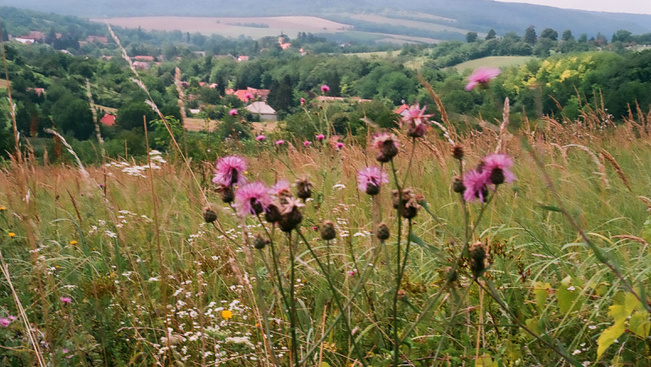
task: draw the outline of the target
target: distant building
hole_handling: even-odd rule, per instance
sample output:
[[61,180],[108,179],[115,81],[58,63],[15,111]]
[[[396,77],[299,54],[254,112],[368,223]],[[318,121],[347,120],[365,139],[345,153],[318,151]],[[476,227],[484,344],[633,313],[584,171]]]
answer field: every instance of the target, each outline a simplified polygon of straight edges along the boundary
[[152,56],[142,55],[138,55],[131,58],[135,61],[152,62],[154,61],[154,57]]
[[254,114],[260,115],[261,119],[265,121],[272,121],[277,119],[276,111],[270,106],[265,102],[260,101],[256,101],[245,107],[245,109]]
[[36,95],[40,97],[41,96],[46,93],[44,88],[31,88],[31,87],[26,90],[31,91],[33,91]]
[[403,103],[403,104],[394,110],[394,113],[402,116],[403,117],[407,116],[410,105],[409,107],[408,105]]
[[230,89],[225,92],[228,95],[234,95],[239,98],[242,102],[247,103],[258,99],[262,101],[266,101],[270,91],[269,89],[259,89],[248,87],[247,89],[235,90]]
[[245,55],[241,55],[239,56],[238,56],[237,60],[238,62],[249,61],[250,57]]
[[99,43],[104,45],[108,44],[108,37],[104,36],[89,35],[88,37],[87,35],[86,41],[90,43]]
[[134,60],[133,65],[136,69],[147,70],[150,68],[150,64],[147,62],[139,61],[135,61]]

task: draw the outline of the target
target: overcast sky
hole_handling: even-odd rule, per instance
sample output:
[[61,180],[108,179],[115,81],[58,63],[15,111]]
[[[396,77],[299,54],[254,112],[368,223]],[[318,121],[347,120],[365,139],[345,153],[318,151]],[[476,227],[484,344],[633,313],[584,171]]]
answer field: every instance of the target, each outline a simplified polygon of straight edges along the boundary
[[651,0],[565,0],[499,0],[497,1],[525,3],[544,5],[562,8],[580,9],[585,10],[627,13],[632,13],[651,14]]

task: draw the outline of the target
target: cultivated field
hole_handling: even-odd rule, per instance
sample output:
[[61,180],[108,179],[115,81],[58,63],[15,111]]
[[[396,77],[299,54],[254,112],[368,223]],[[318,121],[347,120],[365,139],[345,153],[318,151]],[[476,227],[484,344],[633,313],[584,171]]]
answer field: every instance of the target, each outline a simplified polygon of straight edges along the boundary
[[[215,34],[230,37],[238,37],[242,35],[254,38],[261,38],[267,36],[276,36],[284,33],[295,39],[298,32],[324,33],[334,33],[351,29],[349,25],[338,23],[317,17],[307,16],[256,17],[243,17],[239,18],[229,17],[169,17],[134,17],[99,19],[92,19],[95,21],[128,28],[141,28],[147,30],[171,31],[178,30],[185,32],[197,32],[208,35]],[[267,25],[264,29],[258,25]],[[254,24],[257,26],[245,26]]]

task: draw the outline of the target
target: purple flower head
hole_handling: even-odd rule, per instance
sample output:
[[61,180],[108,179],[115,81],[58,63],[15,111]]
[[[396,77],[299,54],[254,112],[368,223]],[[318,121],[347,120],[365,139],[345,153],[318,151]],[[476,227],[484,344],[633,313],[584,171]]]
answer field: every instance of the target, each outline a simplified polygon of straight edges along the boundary
[[274,143],[279,146],[285,143],[285,141],[283,140],[278,140]]
[[300,102],[302,106],[303,105],[306,103],[306,99],[304,98],[300,98]]
[[343,148],[344,147],[344,143],[342,142],[337,142],[336,145],[336,149],[339,150]]
[[306,148],[307,147],[311,145],[311,142],[309,141],[304,141],[303,144]]
[[281,180],[279,181],[278,181],[270,188],[269,193],[274,196],[276,197],[287,196],[291,196],[291,190],[289,181],[285,180]]
[[324,84],[324,85],[321,86],[321,91],[324,93],[326,93],[330,91],[330,87],[329,86]]
[[250,214],[256,215],[262,213],[271,201],[268,191],[270,190],[262,183],[260,182],[255,182],[244,185],[235,192],[235,203],[234,205],[237,209],[237,214],[242,217],[244,217]]
[[72,299],[69,297],[60,297],[60,301],[65,304],[70,304],[72,303]]
[[494,79],[502,72],[496,68],[483,67],[475,70],[468,78],[468,82],[465,88],[466,91],[469,91],[479,85],[486,86],[490,80]]
[[318,134],[316,137],[317,140],[321,141],[325,139],[325,136],[322,134]]
[[229,111],[229,115],[232,116],[234,116],[238,114],[238,113],[237,109],[232,109]]
[[229,157],[224,157],[218,160],[216,166],[215,176],[212,181],[213,183],[229,187],[235,184],[244,184],[246,180],[243,173],[246,171],[247,165],[246,161],[242,158],[237,156],[227,156]]
[[249,100],[253,99],[254,98],[253,94],[249,93],[246,93],[245,96],[246,99]]
[[484,171],[471,170],[466,173],[463,178],[463,184],[465,188],[463,195],[464,200],[468,202],[472,202],[478,199],[482,202],[486,201],[488,194],[488,187],[490,176]]
[[380,168],[375,166],[371,166],[361,170],[358,173],[357,179],[358,185],[358,189],[365,192],[370,195],[377,195],[381,184],[389,182],[388,175],[384,172],[382,172]]
[[263,135],[258,135],[256,138],[257,141],[262,141],[266,139],[267,138]]
[[480,168],[482,172],[486,174],[490,183],[497,185],[504,183],[511,183],[517,179],[510,169],[513,164],[512,158],[505,154],[492,154],[483,158]]
[[0,327],[6,328],[7,327],[11,324],[12,320],[2,317],[4,318],[0,318]]
[[421,109],[417,103],[416,105],[410,106],[408,110],[406,115],[402,118],[402,122],[406,123],[408,130],[407,135],[413,137],[421,137],[424,135],[426,128],[429,124],[428,118],[434,115],[430,114],[425,114],[426,106]]

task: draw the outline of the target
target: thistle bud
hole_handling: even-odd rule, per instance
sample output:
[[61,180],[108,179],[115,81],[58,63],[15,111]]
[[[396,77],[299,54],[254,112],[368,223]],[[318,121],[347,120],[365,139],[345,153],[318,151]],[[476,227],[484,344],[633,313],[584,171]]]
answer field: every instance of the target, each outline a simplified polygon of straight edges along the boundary
[[397,298],[400,300],[404,300],[403,301],[407,299],[407,296],[406,291],[401,289],[402,290],[398,290]]
[[376,236],[379,240],[383,241],[389,238],[390,236],[390,231],[388,225],[383,222],[378,225],[376,232]]
[[453,191],[459,194],[463,195],[466,189],[462,179],[458,176],[454,178],[452,189],[453,187]]
[[485,269],[485,265],[486,253],[482,242],[478,242],[473,245],[469,248],[470,254],[470,267],[475,279],[477,278],[482,274]]
[[454,272],[452,268],[453,267],[447,267],[445,271],[446,271],[447,277],[447,281],[451,283],[456,282],[458,278],[458,274],[455,269]]
[[254,237],[253,244],[256,249],[263,250],[266,246],[270,241],[259,234],[258,234]]
[[452,154],[454,158],[459,160],[463,159],[464,155],[464,151],[463,147],[459,145],[455,145],[452,149]]
[[313,185],[307,178],[303,178],[296,181],[297,191],[297,197],[298,197],[304,200],[309,198],[312,196],[311,189]]
[[203,210],[203,217],[206,223],[211,223],[217,220],[217,214],[210,206],[206,206]]
[[320,230],[320,235],[322,239],[327,241],[330,240],[334,239],[336,236],[336,231],[333,222],[329,221],[325,221],[322,225],[321,229]]
[[265,220],[269,223],[275,223],[281,220],[281,215],[280,210],[276,204],[272,203],[265,208]]
[[234,200],[234,191],[233,191],[231,186],[221,185],[222,184],[218,185],[215,191],[219,193],[222,201],[225,203],[232,203]]

